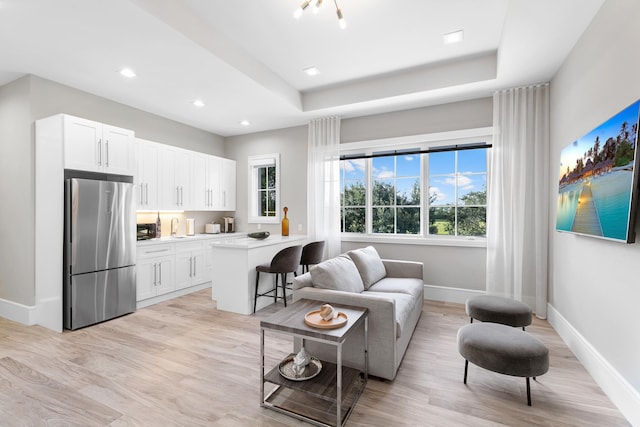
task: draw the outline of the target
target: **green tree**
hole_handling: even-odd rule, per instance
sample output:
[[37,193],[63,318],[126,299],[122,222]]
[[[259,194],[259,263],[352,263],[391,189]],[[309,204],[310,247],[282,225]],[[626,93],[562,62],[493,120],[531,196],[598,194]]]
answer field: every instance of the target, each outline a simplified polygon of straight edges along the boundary
[[342,232],[364,233],[366,231],[365,222],[366,214],[365,210],[366,192],[364,184],[360,181],[358,181],[345,185],[341,195],[342,205]]

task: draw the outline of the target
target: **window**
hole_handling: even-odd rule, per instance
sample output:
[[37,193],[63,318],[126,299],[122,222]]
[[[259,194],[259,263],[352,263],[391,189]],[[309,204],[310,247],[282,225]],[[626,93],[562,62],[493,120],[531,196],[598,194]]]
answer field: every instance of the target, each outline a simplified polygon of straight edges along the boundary
[[407,234],[420,234],[421,227],[420,212],[421,188],[420,155],[406,155],[372,158],[372,177],[373,181],[372,192],[372,233]]
[[340,162],[340,168],[341,208],[342,215],[341,222],[341,232],[363,233],[366,232],[366,188],[365,159],[356,159],[354,160],[345,160]]
[[432,144],[428,146],[419,145],[403,150],[395,150],[387,156],[384,152],[372,151],[366,154],[347,155],[341,162],[341,188],[342,232],[377,235],[414,236],[475,236],[484,237],[486,233],[486,197],[487,147],[469,149],[463,145],[452,147],[450,151],[444,151]]
[[279,223],[279,154],[268,154],[270,155],[250,156],[248,160],[249,180],[249,205],[250,213],[248,223]]
[[486,148],[469,150],[432,153],[428,154],[429,164],[429,173],[428,177],[429,187],[429,225],[428,234],[435,235],[486,236]]

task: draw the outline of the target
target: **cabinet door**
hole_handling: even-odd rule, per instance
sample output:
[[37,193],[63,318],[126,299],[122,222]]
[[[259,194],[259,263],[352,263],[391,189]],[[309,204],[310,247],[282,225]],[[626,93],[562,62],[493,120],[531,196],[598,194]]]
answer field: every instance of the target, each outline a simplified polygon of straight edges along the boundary
[[234,160],[226,159],[222,159],[221,188],[221,199],[223,210],[231,211],[236,209],[236,163]]
[[194,210],[207,210],[211,209],[210,204],[210,196],[207,179],[208,157],[207,155],[193,154],[191,157],[191,162],[192,178],[191,182],[192,192],[192,205]]
[[138,140],[136,144],[137,148],[137,163],[138,167],[136,181],[139,190],[138,197],[138,209],[143,210],[156,210],[159,208],[158,199],[158,148],[155,143],[142,140]]
[[156,283],[157,279],[156,260],[152,258],[143,260],[138,259],[136,265],[136,289],[137,301],[139,301],[156,296]]
[[176,184],[175,175],[175,151],[168,148],[162,148],[160,151],[160,155],[159,192],[160,196],[159,205],[161,210],[174,210],[179,208],[179,188]]
[[87,171],[100,172],[102,168],[103,161],[101,148],[102,144],[102,124],[93,121],[65,115],[64,119],[64,168]]
[[193,273],[193,265],[192,258],[190,250],[189,252],[177,252],[175,257],[176,261],[175,282],[175,289],[177,290],[185,288],[191,286]]
[[208,163],[208,185],[210,197],[210,210],[222,210],[220,192],[220,176],[222,164],[222,158],[214,156],[209,156]]
[[193,268],[192,279],[192,285],[200,284],[209,281],[207,280],[206,269],[205,256],[204,249],[200,251],[194,251],[191,255]]
[[176,184],[179,188],[179,208],[185,210],[192,210],[191,193],[191,173],[190,169],[191,163],[191,153],[186,150],[179,150],[176,152],[175,163],[175,174]]
[[158,275],[156,283],[156,295],[164,294],[172,291],[175,289],[174,268],[174,257],[172,256],[157,258],[158,271]]
[[134,132],[129,130],[107,125],[103,125],[102,134],[102,145],[101,143],[104,170],[105,172],[123,175],[135,175],[134,136]]

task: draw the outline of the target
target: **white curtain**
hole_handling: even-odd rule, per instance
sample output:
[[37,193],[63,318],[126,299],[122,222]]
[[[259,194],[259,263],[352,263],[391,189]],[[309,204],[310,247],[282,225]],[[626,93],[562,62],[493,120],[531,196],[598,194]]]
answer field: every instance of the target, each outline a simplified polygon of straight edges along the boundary
[[494,94],[494,134],[493,147],[490,151],[488,204],[487,209],[487,293],[506,296],[527,303],[540,318],[546,318],[548,270],[549,194],[549,84],[499,91]]
[[337,255],[341,252],[340,229],[340,178],[339,171],[340,117],[327,117],[313,120],[309,123],[308,134],[308,178],[307,182],[308,212],[309,220],[308,235],[315,240],[325,240],[325,257],[332,257]]

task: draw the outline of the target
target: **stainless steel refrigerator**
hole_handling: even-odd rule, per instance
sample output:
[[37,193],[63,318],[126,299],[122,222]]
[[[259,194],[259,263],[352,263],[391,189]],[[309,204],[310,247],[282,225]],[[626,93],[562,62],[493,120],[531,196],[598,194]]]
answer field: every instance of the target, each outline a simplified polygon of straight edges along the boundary
[[64,263],[65,270],[64,281],[64,326],[68,329],[76,329],[103,321],[135,311],[136,305],[136,219],[133,184],[124,182],[72,178],[65,180],[65,240]]

